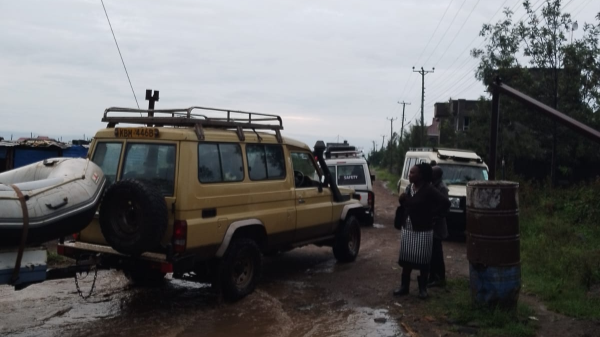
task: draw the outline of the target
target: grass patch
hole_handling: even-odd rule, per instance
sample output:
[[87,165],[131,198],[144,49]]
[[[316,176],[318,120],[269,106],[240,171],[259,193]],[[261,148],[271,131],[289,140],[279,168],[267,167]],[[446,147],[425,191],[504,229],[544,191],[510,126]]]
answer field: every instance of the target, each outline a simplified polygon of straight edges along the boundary
[[400,176],[395,174],[390,173],[389,171],[383,168],[375,167],[374,166],[374,170],[376,175],[376,179],[384,182],[387,183],[388,189],[392,191],[394,193],[392,194],[397,194],[396,187],[397,183],[400,178]]
[[[534,315],[534,311],[525,304],[519,303],[516,311],[505,311],[497,309],[495,310],[477,307],[473,305],[470,292],[469,285],[467,280],[449,280],[446,288],[446,292],[439,296],[430,296],[429,302],[428,306],[436,316],[444,316],[450,321],[456,324],[454,330],[460,330],[460,327],[470,327],[478,330],[478,336],[508,336],[525,337],[534,336],[537,328],[535,321],[530,320],[529,317]],[[430,291],[430,295],[435,294]]]
[[57,252],[48,251],[47,259],[47,263],[50,265],[54,265],[69,261],[69,259],[63,256],[56,253]]
[[[585,319],[600,319],[600,227],[597,222],[600,217],[600,178],[595,181],[564,188],[549,188],[541,184],[534,184],[520,181],[519,193],[520,207],[520,238],[522,277],[522,292],[536,295],[551,310],[568,316]],[[398,177],[381,168],[374,168],[379,180],[387,182],[394,192]],[[466,294],[465,298],[470,299],[470,295]],[[463,311],[468,312],[466,306]],[[455,291],[461,290],[459,286]]]
[[600,228],[596,225],[597,217],[589,215],[597,210],[588,210],[589,204],[595,204],[576,195],[582,194],[581,189],[592,189],[588,187],[580,187],[579,189],[562,191],[553,191],[556,196],[542,193],[523,208],[520,220],[523,291],[535,294],[544,301],[549,309],[577,318],[600,318],[600,236]]

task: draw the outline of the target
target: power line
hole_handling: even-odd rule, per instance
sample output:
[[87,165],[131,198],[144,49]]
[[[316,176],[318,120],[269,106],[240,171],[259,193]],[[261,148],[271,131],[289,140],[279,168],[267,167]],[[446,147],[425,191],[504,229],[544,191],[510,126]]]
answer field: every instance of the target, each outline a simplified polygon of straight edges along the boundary
[[[463,69],[466,64],[472,59],[469,55],[461,64],[450,73],[446,73],[445,75],[440,78],[434,79],[434,83],[439,82],[443,82],[447,78],[451,78],[458,70]],[[464,48],[447,68],[450,69],[461,57],[465,51],[468,51],[471,46],[480,36],[478,35],[466,46],[468,47]],[[496,16],[508,1],[509,0],[505,0],[498,8],[490,19],[488,24],[490,24]],[[482,41],[482,43],[476,48],[480,48],[484,44],[487,38]],[[521,0],[517,0],[517,4],[518,2]]]
[[569,0],[561,9],[561,11],[563,10],[573,2],[573,0]]
[[113,29],[105,6],[103,2],[103,0],[101,0],[102,5],[104,9],[107,20],[113,36],[120,57],[126,73],[127,78],[129,82],[138,109],[140,109],[139,106],[138,101],[129,76],[125,63],[123,58]]
[[[534,7],[541,2],[542,2],[537,8],[533,9],[532,10],[532,14],[535,14],[544,4],[546,0],[538,0],[535,4],[531,5],[530,9]],[[527,10],[526,13],[522,15],[520,19],[517,21],[521,21],[524,17],[528,15]]]
[[[441,95],[436,98],[436,100],[443,96],[445,91],[452,87],[456,87],[456,83],[454,82],[446,86],[445,86],[443,90],[441,90]],[[453,75],[460,70],[463,69],[466,64],[468,64],[468,59],[466,59],[463,63],[452,72],[451,75]],[[470,67],[468,67],[475,71],[479,62],[477,59],[472,59],[476,62],[474,62],[475,67],[474,69]],[[445,78],[446,79],[450,76],[442,76],[442,77],[438,79],[438,81],[443,82]],[[487,40],[487,37],[485,40],[481,42],[479,46],[476,48],[480,48]],[[458,81],[459,81],[465,77],[467,75],[471,73],[469,72],[468,72],[462,76]],[[541,5],[536,8],[533,12],[534,13],[538,11],[541,7],[543,3]],[[541,2],[543,0],[539,0],[531,7],[533,7]],[[527,13],[526,13],[517,21],[520,21],[523,17],[527,15]],[[514,9],[518,2],[513,6]],[[490,21],[493,20],[493,16]],[[475,38],[474,40],[471,42],[474,42]]]
[[583,4],[576,13],[572,14],[572,17],[575,17],[577,15],[587,7],[587,5],[593,1],[591,0],[589,0]]
[[[451,5],[454,0],[451,0],[446,8],[445,12],[443,14],[442,18],[439,20],[437,25],[428,41],[426,45],[423,49],[421,53],[413,64],[417,64],[420,59],[429,45],[434,36],[438,29],[441,23],[445,17],[447,12]],[[412,71],[409,75],[409,77],[405,83],[405,85],[402,91],[401,96],[404,96],[405,91],[408,84],[412,75]]]
[[435,64],[437,65],[443,58],[443,57],[453,44],[455,40],[466,24],[480,1],[481,0],[478,0],[472,8],[468,15],[459,29],[456,33],[446,49],[444,51],[438,60]]
[[464,0],[460,7],[456,13],[447,29],[445,31],[443,35],[436,45],[434,49],[430,55],[424,63],[423,61],[423,64],[427,63],[431,57],[435,52],[440,43],[444,40],[444,38],[460,12],[466,1],[467,0]]
[[416,65],[421,58],[425,51],[429,45],[429,44],[433,38],[438,29],[440,25],[447,13],[451,5],[454,0],[451,0],[446,8],[445,12],[443,14],[442,18],[439,20],[437,25],[434,31],[426,45],[423,49],[421,53],[417,59],[415,63]]

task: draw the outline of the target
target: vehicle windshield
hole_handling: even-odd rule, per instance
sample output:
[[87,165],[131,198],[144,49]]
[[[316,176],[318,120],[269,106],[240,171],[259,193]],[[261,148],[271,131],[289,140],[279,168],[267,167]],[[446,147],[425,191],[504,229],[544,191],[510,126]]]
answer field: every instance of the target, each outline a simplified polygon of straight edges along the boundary
[[337,165],[337,172],[336,176],[337,180],[337,184],[341,186],[364,185],[366,184],[366,180],[363,167],[362,165]]
[[449,165],[439,164],[443,171],[443,180],[445,184],[450,185],[466,185],[468,181],[477,180],[488,180],[488,173],[485,167],[476,166],[460,165]]

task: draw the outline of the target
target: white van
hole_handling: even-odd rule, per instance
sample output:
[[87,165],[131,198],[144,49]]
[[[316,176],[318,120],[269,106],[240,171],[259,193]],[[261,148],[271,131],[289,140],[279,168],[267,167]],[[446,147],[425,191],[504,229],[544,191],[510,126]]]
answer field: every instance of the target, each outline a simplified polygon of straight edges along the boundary
[[432,148],[414,148],[407,152],[405,156],[403,171],[397,186],[399,194],[403,192],[409,184],[408,177],[409,171],[412,166],[422,162],[431,163],[435,162],[437,166],[441,167],[443,171],[443,180],[449,190],[449,199],[451,203],[450,211],[446,218],[449,232],[451,236],[463,236],[466,224],[466,185],[468,181],[475,180],[488,180],[488,167],[476,153],[468,150]]
[[325,161],[338,186],[355,189],[355,197],[359,199],[364,209],[363,223],[372,226],[374,222],[375,207],[374,209],[375,198],[372,183],[376,177],[370,174],[369,166],[367,161],[363,156],[361,151],[356,150],[353,146],[349,146],[346,142],[338,145],[346,145],[337,147],[329,144],[325,156]]

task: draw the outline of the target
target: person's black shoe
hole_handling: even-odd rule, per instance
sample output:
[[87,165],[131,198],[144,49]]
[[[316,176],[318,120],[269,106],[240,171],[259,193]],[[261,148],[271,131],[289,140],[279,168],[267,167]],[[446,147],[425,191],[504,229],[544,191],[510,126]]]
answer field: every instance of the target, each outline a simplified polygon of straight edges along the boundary
[[407,295],[409,292],[409,290],[407,286],[406,288],[401,286],[401,287],[394,290],[393,293],[394,296],[400,296]]
[[406,274],[402,274],[402,280],[401,287],[393,291],[393,295],[396,296],[401,296],[406,295],[409,293],[410,281],[410,274],[404,275]]

